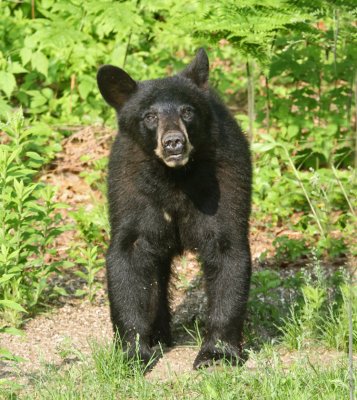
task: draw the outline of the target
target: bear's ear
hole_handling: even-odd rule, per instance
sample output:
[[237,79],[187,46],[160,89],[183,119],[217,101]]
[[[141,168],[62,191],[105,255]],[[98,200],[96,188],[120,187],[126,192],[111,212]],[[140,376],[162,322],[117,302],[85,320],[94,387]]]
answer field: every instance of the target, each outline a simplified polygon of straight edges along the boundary
[[179,74],[193,81],[199,88],[206,89],[208,88],[209,66],[209,62],[208,57],[204,49],[200,48],[197,53],[194,60]]
[[97,81],[99,89],[102,95],[106,102],[117,110],[119,110],[129,98],[133,94],[137,88],[136,82],[123,70],[117,67],[110,65],[105,65],[100,67],[97,74]]

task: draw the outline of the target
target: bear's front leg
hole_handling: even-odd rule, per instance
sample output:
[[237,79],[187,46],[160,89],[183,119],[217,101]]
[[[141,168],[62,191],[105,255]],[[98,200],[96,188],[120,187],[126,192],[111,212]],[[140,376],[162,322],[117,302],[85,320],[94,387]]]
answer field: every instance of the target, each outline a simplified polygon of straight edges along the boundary
[[245,316],[249,292],[251,272],[251,263],[249,243],[243,239],[239,244],[220,238],[207,244],[200,255],[203,262],[204,273],[208,300],[207,334],[194,363],[194,368],[206,367],[213,364],[215,360],[225,359],[235,365],[241,358],[241,347],[243,324]]
[[[150,347],[152,339],[157,334],[152,330],[157,328],[158,313],[165,305],[159,303],[165,301],[162,295],[166,293],[160,271],[169,269],[170,261],[163,259],[162,252],[143,237],[135,233],[119,232],[112,240],[107,256],[107,275],[111,317],[114,333],[118,334],[123,347],[131,358],[137,355],[146,365],[154,355]],[[167,316],[167,325],[170,320]]]

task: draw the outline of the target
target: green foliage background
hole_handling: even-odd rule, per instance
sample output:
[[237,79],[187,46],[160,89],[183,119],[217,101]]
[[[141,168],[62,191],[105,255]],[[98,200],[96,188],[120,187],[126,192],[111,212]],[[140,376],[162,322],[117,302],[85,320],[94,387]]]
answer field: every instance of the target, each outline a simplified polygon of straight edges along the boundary
[[[355,165],[357,77],[356,24],[357,9],[354,0],[323,1],[287,0],[224,0],[219,2],[211,0],[130,0],[126,1],[30,0],[19,2],[2,0],[0,4],[0,119],[5,123],[0,127],[1,165],[1,235],[0,296],[4,301],[0,305],[11,316],[6,320],[14,322],[24,311],[33,309],[46,292],[46,278],[58,265],[46,265],[44,259],[59,231],[55,229],[60,219],[54,211],[59,205],[51,203],[51,191],[46,191],[37,181],[42,167],[52,159],[60,148],[61,139],[70,134],[69,125],[115,124],[114,114],[100,97],[95,80],[97,68],[107,62],[123,67],[137,80],[156,78],[177,72],[191,60],[198,47],[206,47],[211,63],[211,83],[222,95],[251,139],[255,165],[253,225],[258,229],[275,229],[282,226],[300,234],[298,241],[282,235],[275,240],[277,260],[290,261],[309,254],[313,246],[318,257],[335,258],[352,254],[354,211],[356,198],[353,169]],[[101,265],[96,259],[101,256],[100,233],[88,242],[92,245],[85,254],[78,255],[77,264],[89,266],[83,276],[87,278],[91,300],[94,295],[94,278]],[[93,227],[78,213],[76,217],[79,227]],[[21,117],[13,117],[13,112],[21,108],[25,119],[25,127]],[[36,282],[36,294],[28,295],[32,282]]]

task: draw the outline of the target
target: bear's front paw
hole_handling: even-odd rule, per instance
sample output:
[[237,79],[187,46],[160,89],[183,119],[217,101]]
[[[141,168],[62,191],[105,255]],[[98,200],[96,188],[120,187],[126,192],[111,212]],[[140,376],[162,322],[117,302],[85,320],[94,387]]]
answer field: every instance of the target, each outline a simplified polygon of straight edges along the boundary
[[127,360],[132,364],[133,361],[134,365],[139,364],[143,367],[146,372],[151,369],[155,365],[158,360],[157,353],[148,346],[128,345],[125,351]]

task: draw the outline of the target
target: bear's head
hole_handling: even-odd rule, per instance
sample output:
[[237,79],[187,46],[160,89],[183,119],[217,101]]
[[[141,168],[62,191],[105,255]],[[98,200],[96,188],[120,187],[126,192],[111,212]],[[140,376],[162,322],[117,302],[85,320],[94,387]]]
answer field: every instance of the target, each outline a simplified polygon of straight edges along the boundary
[[183,71],[172,77],[138,82],[133,80],[125,71],[115,66],[105,65],[100,68],[97,75],[98,86],[103,97],[117,112],[121,135],[127,135],[140,145],[145,152],[156,157],[168,167],[176,168],[184,166],[193,158],[193,154],[204,151],[206,144],[210,142],[210,131],[211,111],[208,86],[209,64],[207,55],[204,50],[200,49],[195,58]]

